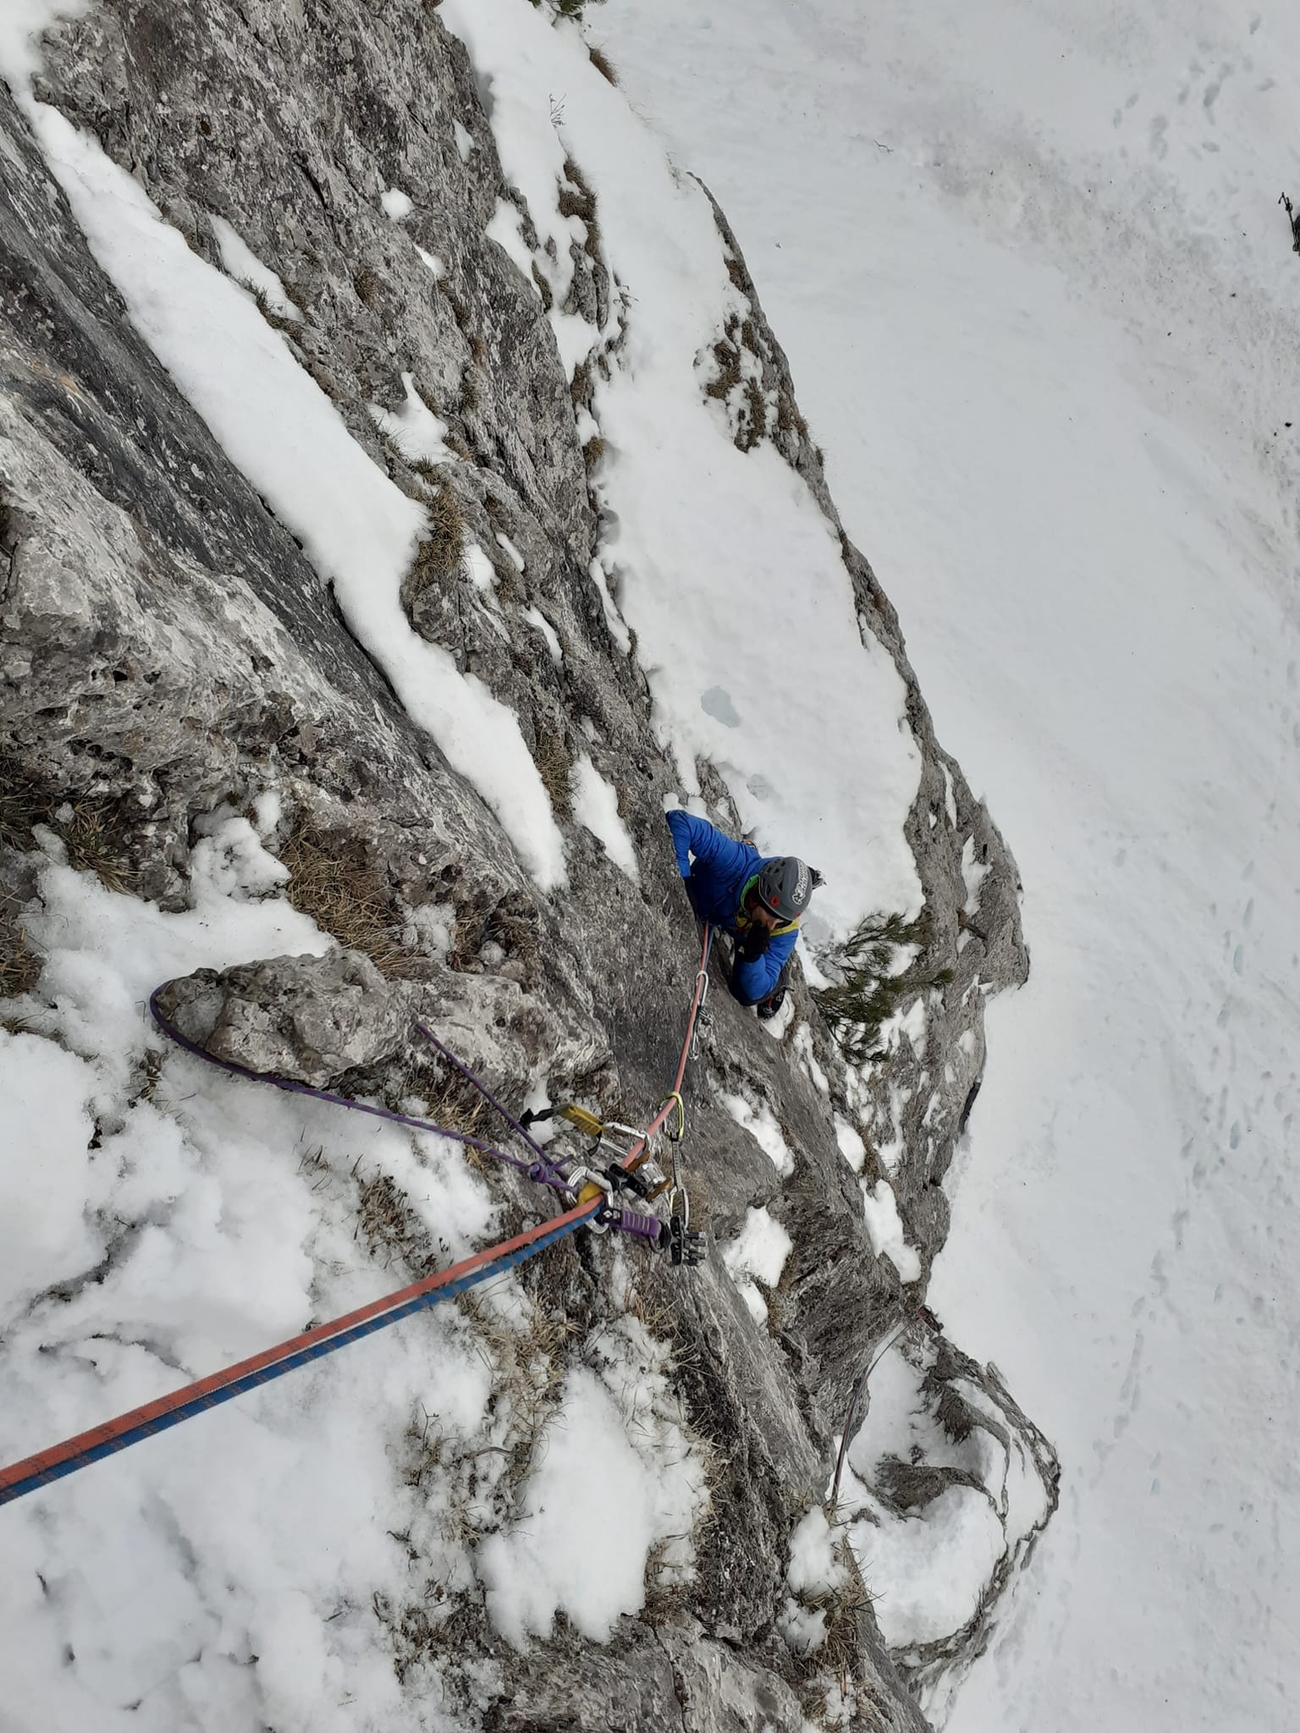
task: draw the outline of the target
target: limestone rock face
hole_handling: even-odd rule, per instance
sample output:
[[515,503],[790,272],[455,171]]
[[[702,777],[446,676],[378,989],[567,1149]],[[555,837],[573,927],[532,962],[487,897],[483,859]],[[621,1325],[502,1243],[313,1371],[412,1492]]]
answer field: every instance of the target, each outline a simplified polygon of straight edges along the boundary
[[[302,319],[265,312],[376,464],[449,531],[417,556],[401,597],[411,623],[515,712],[564,834],[569,880],[562,907],[539,893],[492,809],[411,720],[291,533],[227,456],[130,322],[3,84],[0,88],[0,940],[19,929],[33,839],[53,835],[71,863],[171,911],[193,908],[200,822],[276,789],[284,816],[264,836],[289,872],[288,895],[343,947],[322,957],[274,957],[174,982],[163,1005],[187,1034],[221,1058],[309,1083],[406,1098],[418,1018],[516,1106],[538,1084],[622,1118],[662,1099],[697,971],[697,934],[674,870],[661,810],[677,772],[662,750],[637,652],[619,650],[588,568],[605,532],[580,433],[592,380],[566,376],[541,299],[486,230],[501,201],[513,205],[474,68],[427,0],[103,1],[49,39],[38,94],[100,140],[201,257],[220,263],[212,216],[227,220],[280,280]],[[897,663],[923,768],[907,831],[925,896],[928,928],[888,1051],[853,1079],[801,979],[791,1033],[774,1040],[718,988],[691,1072],[691,1197],[715,1249],[688,1281],[661,1262],[628,1271],[609,1241],[566,1242],[529,1270],[530,1292],[570,1353],[631,1303],[673,1347],[673,1391],[714,1465],[695,1575],[596,1644],[566,1627],[521,1655],[507,1648],[467,1590],[446,1626],[428,1624],[435,1567],[411,1538],[411,1605],[373,1615],[411,1703],[429,1666],[466,1728],[795,1733],[838,1692],[842,1726],[921,1730],[913,1694],[984,1645],[1023,1537],[970,1622],[935,1647],[888,1652],[860,1580],[837,1608],[834,1655],[795,1655],[782,1634],[791,1532],[824,1493],[862,1371],[885,1338],[916,1311],[949,1222],[941,1186],[984,1067],[983,1000],[1026,976],[1015,860],[934,732],[890,603],[842,528],[743,255],[717,213],[748,319],[726,342],[753,344],[772,425],[727,396],[738,443],[768,439],[813,491],[839,541],[862,621]],[[935,1425],[979,1428],[1040,1478],[1044,1522],[1055,1501],[1055,1458],[1006,1392],[968,1413],[993,1377],[941,1344],[954,1369]],[[761,1322],[717,1253],[761,1206],[786,1230],[793,1247]],[[571,814],[571,770],[581,752],[613,783],[641,873],[634,885]],[[409,399],[406,374],[461,461],[432,476],[404,455],[391,422]],[[872,1243],[862,1190],[887,1178],[922,1267],[911,1281]],[[603,330],[619,294],[595,241],[577,250],[569,314]],[[873,1492],[901,1521],[950,1483],[902,1460],[873,1471]],[[787,1171],[725,1104],[740,1098],[780,1131]],[[414,200],[400,247],[378,197],[380,181]],[[535,1213],[538,1197],[508,1176],[492,1182],[504,1214]],[[432,1243],[413,1230],[383,1242],[410,1275]],[[736,820],[720,776],[698,767],[717,822]],[[847,1162],[835,1121],[858,1128],[861,1175]],[[493,568],[488,587],[460,555],[472,538]],[[417,1664],[403,1656],[411,1630],[428,1633]],[[571,207],[591,199],[576,164]],[[700,363],[702,392],[727,354]]]
[[336,951],[321,957],[280,957],[234,968],[221,973],[205,969],[171,984],[158,1003],[183,1034],[219,1059],[256,1071],[323,1087],[344,1071],[377,1063],[401,1050],[411,1030],[411,991],[385,981],[370,958],[358,952]]

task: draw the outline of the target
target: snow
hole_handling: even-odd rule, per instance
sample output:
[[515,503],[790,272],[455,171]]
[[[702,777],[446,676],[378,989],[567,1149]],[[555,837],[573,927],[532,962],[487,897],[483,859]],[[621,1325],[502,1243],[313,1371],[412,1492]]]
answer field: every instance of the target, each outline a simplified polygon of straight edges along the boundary
[[235,461],[299,538],[323,580],[331,584],[352,630],[384,668],[412,718],[432,734],[452,765],[481,791],[543,889],[565,882],[562,840],[545,790],[512,711],[496,701],[478,679],[460,674],[450,654],[414,634],[400,606],[400,584],[425,525],[424,510],[403,495],[353,440],[332,402],[297,364],[279,334],[266,325],[245,293],[203,262],[161,218],[138,184],[54,110],[32,103],[33,126],[95,254],[122,293],[138,328]]
[[586,753],[578,755],[573,764],[572,804],[574,817],[600,841],[610,859],[634,884],[639,883],[639,870],[635,847],[618,810],[617,791],[596,769]]
[[540,298],[540,293],[532,276],[533,255],[522,235],[520,213],[512,203],[498,197],[495,213],[484,231],[486,236],[504,250],[534,293]]
[[888,1258],[904,1283],[919,1281],[921,1273],[920,1257],[914,1247],[908,1245],[893,1188],[883,1177],[871,1188],[865,1180],[861,1181],[864,1212],[868,1234],[874,1254]]
[[767,1305],[754,1282],[760,1282],[769,1289],[776,1287],[793,1242],[785,1227],[763,1207],[751,1207],[747,1209],[744,1221],[738,1234],[722,1248],[723,1262],[755,1320],[763,1324],[767,1318]]
[[810,1080],[822,1095],[829,1096],[830,1084],[825,1072],[816,1058],[810,1026],[805,1021],[799,1025],[791,1039],[791,1047]]
[[964,912],[968,917],[975,917],[978,912],[981,887],[991,868],[987,863],[977,862],[974,857],[975,844],[973,836],[964,842],[961,860],[962,877],[967,893]]
[[430,409],[416,389],[413,374],[404,371],[401,376],[405,400],[397,411],[387,411],[381,405],[370,404],[370,413],[379,431],[393,443],[408,462],[422,461],[437,464],[456,461],[454,453],[444,444],[449,425]]
[[861,1173],[865,1161],[866,1151],[865,1145],[859,1133],[846,1121],[836,1114],[833,1119],[837,1144],[843,1156],[855,1173]]
[[446,274],[446,265],[440,258],[415,244],[415,250],[421,261],[436,279],[442,279]]
[[259,259],[229,222],[214,213],[208,214],[224,268],[230,276],[256,293],[260,292],[275,313],[294,322],[301,322],[302,314],[289,297],[279,276]]
[[393,187],[380,192],[380,202],[387,217],[394,223],[400,223],[413,212],[414,206],[410,196],[400,189]]
[[[0,1460],[9,1461],[391,1288],[392,1275],[357,1253],[350,1214],[329,1206],[371,1173],[391,1174],[452,1256],[483,1240],[495,1217],[484,1188],[456,1147],[228,1078],[159,1043],[142,1017],[142,1001],[158,981],[196,968],[329,946],[308,920],[272,894],[249,901],[237,879],[190,911],[168,915],[49,858],[24,922],[45,964],[36,991],[14,1004],[29,1033],[0,1033],[0,1179],[6,1199],[0,1253],[0,1371],[8,1396],[0,1423]],[[471,1437],[484,1422],[490,1379],[450,1311],[406,1326],[220,1410],[99,1465],[7,1510],[5,1564],[0,1573],[0,1663],[14,1725],[116,1727],[131,1702],[133,1726],[352,1725],[349,1694],[391,1725],[403,1725],[397,1685],[372,1623],[344,1606],[345,1584],[400,1595],[407,1561],[390,1536],[411,1518],[373,1415],[405,1416],[421,1400],[435,1405],[447,1429]],[[200,844],[228,839],[237,821],[216,814]],[[146,1054],[158,1068],[147,1089]],[[447,1496],[436,1476],[429,1497]]]
[[498,544],[505,552],[517,571],[521,574],[526,570],[526,563],[524,557],[511,538],[501,531],[497,531],[494,536]]
[[103,1250],[103,1238],[85,1218],[83,1200],[93,1194],[92,1161],[86,1149],[93,1131],[92,1096],[83,1062],[45,1041],[0,1030],[0,1115],[4,1134],[0,1141],[0,1185],[8,1202],[0,1220],[0,1319],[7,1323],[39,1292],[99,1261]]
[[562,666],[563,660],[562,650],[558,636],[554,629],[537,608],[531,606],[523,610],[523,617],[542,635],[553,663],[558,667]]
[[1296,165],[1300,14],[1219,0],[1153,11],[1006,0],[915,7],[633,0],[605,18],[623,86],[727,209],[792,368],[846,523],[895,603],[940,737],[956,754],[1018,859],[1033,972],[1027,990],[989,1007],[988,1069],[953,1180],[953,1228],[931,1294],[963,1347],[994,1361],[1063,1458],[1062,1505],[986,1655],[957,1691],[950,1733],[1039,1728],[1147,1733],[1221,1726],[1290,1733],[1300,1697],[1300,1510],[1293,1495],[1300,1238],[1291,1199],[1300,1015],[1295,784],[1300,706],[1293,471],[1300,426],[1300,277],[1277,193]]
[[[603,557],[591,568],[612,632],[625,648],[633,629],[655,702],[656,725],[685,775],[698,753],[715,761],[761,847],[792,848],[816,861],[829,880],[818,901],[829,930],[844,929],[870,909],[916,910],[920,892],[901,828],[918,783],[919,753],[904,720],[904,689],[887,653],[861,632],[836,538],[808,489],[768,444],[740,453],[704,390],[698,366],[738,303],[707,196],[666,162],[660,142],[592,65],[579,29],[524,11],[517,0],[444,0],[439,17],[464,41],[479,77],[492,83],[491,121],[506,180],[523,196],[543,246],[554,240],[557,258],[527,252],[513,207],[500,205],[490,230],[528,277],[535,262],[561,305],[571,277],[570,241],[583,239],[583,224],[558,212],[566,160],[574,161],[596,195],[604,255],[629,298],[627,338],[611,380],[597,388],[595,413],[608,448],[594,482],[613,517]],[[566,362],[581,357],[556,330]],[[586,349],[601,334],[582,326]]]
[[241,815],[223,816],[214,822],[201,816],[193,827],[198,837],[191,855],[190,904],[197,908],[230,896],[245,900],[268,894],[290,878],[289,870],[264,848],[251,821]]
[[664,1352],[629,1318],[619,1330],[600,1339],[598,1368],[575,1367],[566,1378],[561,1408],[540,1446],[517,1523],[488,1539],[478,1550],[475,1569],[486,1586],[489,1614],[508,1642],[523,1648],[529,1636],[550,1636],[557,1611],[563,1610],[579,1632],[600,1642],[608,1639],[619,1616],[638,1612],[644,1604],[646,1562],[653,1547],[662,1548],[661,1581],[683,1581],[692,1571],[688,1534],[704,1500],[702,1466],[687,1450],[680,1424],[671,1412],[662,1375]]
[[25,89],[42,64],[37,41],[40,34],[57,20],[74,20],[90,10],[90,0],[7,0],[4,8],[0,10],[0,71],[15,93]]
[[847,1568],[835,1557],[833,1536],[825,1514],[820,1505],[813,1505],[791,1534],[787,1579],[792,1590],[812,1594],[826,1593],[841,1587],[847,1582]]
[[774,1114],[765,1104],[754,1105],[742,1095],[723,1091],[719,1097],[721,1103],[736,1122],[751,1135],[772,1161],[778,1172],[784,1179],[794,1172],[794,1155],[786,1143]]
[[[989,1415],[999,1430],[972,1427],[966,1438],[957,1442],[939,1425],[923,1383],[934,1358],[932,1348],[912,1345],[906,1351],[895,1345],[879,1356],[869,1377],[867,1414],[848,1447],[837,1520],[848,1524],[848,1535],[887,1643],[902,1648],[949,1638],[970,1620],[1009,1542],[1013,1545],[1041,1519],[1044,1509],[1042,1483],[1024,1463],[1018,1443],[1009,1451],[1001,1442],[1003,1422],[981,1391],[961,1380],[959,1393],[977,1412]],[[900,1516],[873,1491],[881,1461],[961,1470],[977,1478],[979,1486],[954,1483],[918,1509]],[[922,1707],[932,1716],[936,1704],[929,1700]],[[998,1515],[1005,1510],[1006,1533]]]
[[617,646],[626,656],[631,650],[631,641],[627,624],[619,612],[612,597],[606,572],[600,558],[596,557],[591,562],[589,569],[590,575],[601,601],[606,624]]
[[[689,1533],[707,1501],[702,1469],[667,1385],[668,1349],[624,1317],[586,1346],[512,1517],[495,1535],[494,1490],[515,1441],[509,1396],[490,1405],[510,1340],[526,1355],[535,1325],[521,1291],[510,1278],[479,1291],[495,1332],[482,1336],[452,1307],[419,1318],[217,1411],[6,1510],[6,1563],[0,1571],[0,1664],[15,1725],[117,1727],[118,1704],[138,1702],[131,1725],[356,1727],[358,1712],[393,1729],[455,1727],[400,1691],[373,1610],[417,1594],[400,1534],[415,1534],[444,1591],[472,1592],[480,1568],[492,1614],[512,1640],[548,1629],[561,1610],[585,1633],[607,1637],[614,1619],[641,1606],[652,1548],[661,1582],[681,1581],[694,1567]],[[7,1461],[392,1288],[398,1277],[358,1251],[349,1201],[369,1177],[390,1176],[450,1260],[494,1234],[495,1210],[458,1146],[227,1077],[158,1041],[139,1011],[148,989],[172,974],[330,943],[271,889],[252,901],[234,878],[191,911],[168,915],[49,858],[27,928],[47,961],[36,991],[15,1005],[31,1033],[0,1032],[0,1374],[10,1395],[0,1419],[0,1460]],[[575,1522],[574,1455],[582,1461],[581,1506],[617,1511],[617,1523]],[[198,821],[202,843],[230,838],[239,821],[223,810]],[[405,1454],[433,1431],[436,1446],[413,1483]],[[469,1504],[461,1462],[475,1463],[480,1495]],[[142,1094],[147,1053],[158,1073]]]
[[466,572],[474,586],[483,594],[494,597],[497,583],[496,571],[491,561],[477,542],[469,541],[464,546],[462,561]]
[[904,1648],[940,1640],[962,1627],[973,1616],[981,1592],[1004,1548],[1000,1524],[987,1498],[960,1484],[946,1489],[927,1508],[924,1517],[876,1523],[867,1518],[852,1524],[850,1539],[866,1582],[873,1590],[873,1608],[886,1644]]
[[835,1540],[824,1512],[819,1505],[813,1505],[801,1520],[791,1535],[787,1579],[791,1592],[777,1621],[789,1647],[795,1655],[805,1655],[820,1649],[825,1639],[827,1617],[824,1608],[804,1604],[799,1596],[811,1600],[835,1593],[848,1585],[848,1569],[835,1552]]

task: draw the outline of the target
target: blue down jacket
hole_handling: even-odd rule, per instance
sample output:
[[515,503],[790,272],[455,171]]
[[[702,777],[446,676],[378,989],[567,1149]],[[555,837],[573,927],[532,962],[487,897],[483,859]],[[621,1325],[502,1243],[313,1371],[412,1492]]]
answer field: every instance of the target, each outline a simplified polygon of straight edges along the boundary
[[[742,889],[769,859],[750,844],[734,841],[708,822],[678,808],[665,814],[673,838],[677,864],[698,917],[732,934],[742,936],[750,929],[739,922]],[[736,959],[732,969],[731,991],[742,1004],[755,1004],[772,993],[798,939],[797,924],[774,932],[764,953],[751,960]]]

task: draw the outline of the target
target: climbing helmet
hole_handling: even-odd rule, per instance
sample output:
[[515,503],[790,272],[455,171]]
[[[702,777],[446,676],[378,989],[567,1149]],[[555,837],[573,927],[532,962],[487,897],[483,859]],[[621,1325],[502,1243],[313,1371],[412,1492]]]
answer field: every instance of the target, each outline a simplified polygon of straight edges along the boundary
[[792,923],[800,919],[808,905],[814,884],[814,877],[809,867],[796,857],[780,857],[767,862],[758,873],[754,888],[760,903],[783,922]]

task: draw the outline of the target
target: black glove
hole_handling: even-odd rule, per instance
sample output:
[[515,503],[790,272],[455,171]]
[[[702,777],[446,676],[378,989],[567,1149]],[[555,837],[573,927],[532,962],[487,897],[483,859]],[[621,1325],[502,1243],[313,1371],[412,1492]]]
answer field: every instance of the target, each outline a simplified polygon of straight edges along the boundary
[[737,960],[747,962],[755,961],[767,952],[771,939],[771,933],[765,928],[755,925],[749,929],[739,940],[736,949]]

